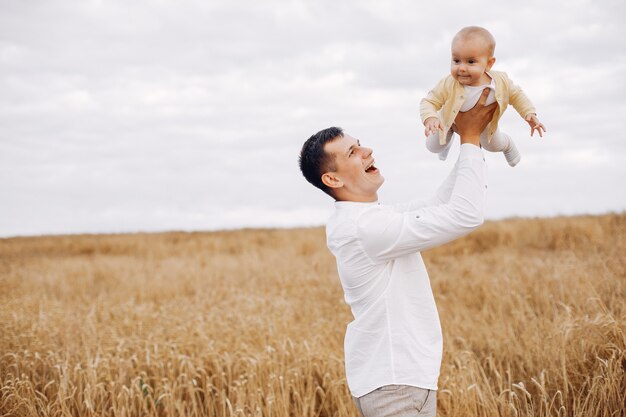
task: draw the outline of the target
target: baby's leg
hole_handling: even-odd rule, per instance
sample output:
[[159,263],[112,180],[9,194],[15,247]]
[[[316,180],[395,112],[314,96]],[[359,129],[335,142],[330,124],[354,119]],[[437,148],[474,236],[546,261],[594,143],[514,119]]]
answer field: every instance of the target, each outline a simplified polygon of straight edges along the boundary
[[439,160],[445,160],[449,151],[451,147],[453,131],[449,130],[446,136],[446,143],[442,145],[439,143],[440,131],[437,131],[426,138],[426,146],[428,150],[439,155]]
[[481,135],[480,140],[482,147],[487,150],[493,152],[503,152],[508,163],[512,168],[519,163],[521,159],[521,156],[510,136],[497,129],[489,142],[486,128]]

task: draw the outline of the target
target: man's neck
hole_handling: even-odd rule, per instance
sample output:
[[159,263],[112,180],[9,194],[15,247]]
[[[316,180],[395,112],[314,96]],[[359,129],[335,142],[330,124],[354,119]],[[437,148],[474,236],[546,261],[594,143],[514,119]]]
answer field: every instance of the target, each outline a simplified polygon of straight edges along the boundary
[[365,196],[355,195],[342,196],[338,196],[336,200],[338,202],[349,202],[370,203],[377,202],[378,198],[377,194]]

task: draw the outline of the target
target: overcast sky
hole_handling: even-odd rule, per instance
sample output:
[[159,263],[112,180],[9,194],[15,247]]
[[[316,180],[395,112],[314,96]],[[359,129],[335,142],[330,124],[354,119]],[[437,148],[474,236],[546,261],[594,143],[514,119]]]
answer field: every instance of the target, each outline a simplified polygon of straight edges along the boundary
[[70,233],[175,230],[205,230],[242,227],[322,225],[333,208],[332,200],[302,179],[296,160],[303,141],[321,128],[336,125],[374,149],[377,164],[387,181],[379,193],[380,201],[392,203],[432,193],[455,161],[458,144],[444,163],[426,150],[418,109],[420,99],[449,71],[450,38],[464,25],[482,25],[497,38],[495,70],[506,71],[533,101],[548,131],[544,139],[530,138],[528,125],[510,107],[499,126],[513,137],[523,157],[519,166],[510,169],[502,154],[488,154],[489,186],[487,219],[515,216],[551,216],[626,210],[626,143],[623,122],[626,112],[626,2],[621,0],[585,1],[366,1],[317,0],[313,1],[156,1],[0,0],[0,236]]

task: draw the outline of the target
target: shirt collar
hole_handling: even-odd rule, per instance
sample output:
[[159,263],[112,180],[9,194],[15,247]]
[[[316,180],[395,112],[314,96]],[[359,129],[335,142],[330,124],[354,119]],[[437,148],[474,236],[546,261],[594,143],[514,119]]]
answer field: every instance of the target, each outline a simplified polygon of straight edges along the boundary
[[335,201],[335,207],[338,208],[359,207],[363,207],[380,205],[380,202],[376,201],[372,202],[363,202],[343,201]]

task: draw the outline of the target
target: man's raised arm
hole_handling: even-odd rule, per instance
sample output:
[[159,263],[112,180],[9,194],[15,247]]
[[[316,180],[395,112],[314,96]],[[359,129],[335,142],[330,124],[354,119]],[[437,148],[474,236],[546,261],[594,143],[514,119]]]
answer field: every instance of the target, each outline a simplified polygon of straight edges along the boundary
[[485,106],[486,100],[490,90],[486,88],[483,91],[476,105],[471,109],[466,112],[459,112],[456,117],[453,126],[453,130],[461,137],[461,144],[469,143],[480,147],[480,135],[490,122],[497,107],[497,102],[492,103],[491,105]]
[[[478,131],[482,126],[483,130],[491,120],[497,107],[497,103],[493,103],[488,106],[484,106],[489,93],[489,89],[484,89],[476,105],[468,111],[463,113],[459,113],[455,121],[454,129],[461,137],[461,144],[467,143],[478,146],[482,130]],[[404,203],[396,205],[397,211],[415,210],[430,205],[437,205],[449,202],[456,181],[458,165],[458,160],[449,174],[438,188],[434,196],[428,199],[415,199],[408,203]]]
[[357,221],[358,234],[364,249],[372,259],[381,262],[411,253],[435,247],[460,237],[466,234],[482,224],[483,218],[486,182],[486,168],[479,141],[481,132],[489,122],[497,105],[484,106],[486,96],[484,92],[476,106],[456,119],[456,130],[462,137],[461,152],[456,167],[456,174],[449,201],[442,204],[423,207],[417,210],[398,212],[374,208],[363,213]]

